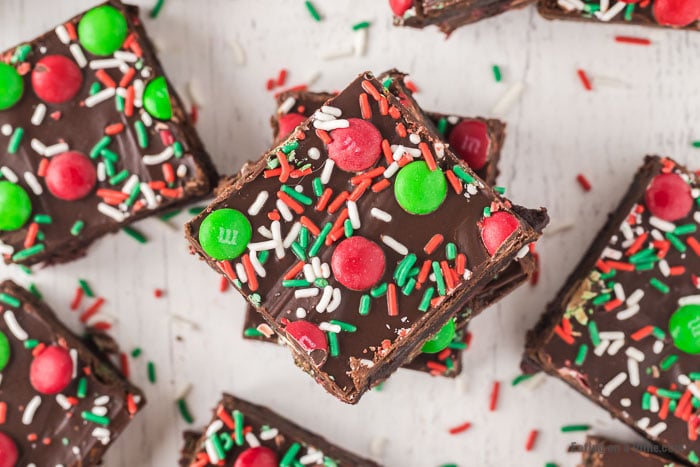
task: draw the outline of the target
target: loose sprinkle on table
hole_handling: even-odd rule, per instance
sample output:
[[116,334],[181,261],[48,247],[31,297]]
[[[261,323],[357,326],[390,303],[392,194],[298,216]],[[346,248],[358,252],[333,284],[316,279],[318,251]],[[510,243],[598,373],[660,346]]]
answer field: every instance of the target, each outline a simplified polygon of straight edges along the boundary
[[647,46],[651,44],[651,40],[644,38],[635,37],[629,36],[615,36],[615,41],[619,43],[623,43],[637,45],[642,45]]
[[492,411],[492,412],[496,410],[498,402],[500,383],[499,381],[495,381],[493,384],[492,390],[490,395],[489,410]]
[[533,449],[537,439],[539,432],[538,430],[534,429],[529,432],[527,442],[526,440],[525,450],[529,452]]
[[320,14],[314,5],[311,1],[307,0],[305,3],[306,7],[309,12],[311,16],[315,21],[319,22],[323,19],[322,18]]
[[453,427],[448,430],[451,435],[455,435],[466,431],[471,427],[471,423],[470,422],[466,422],[462,424],[454,427]]
[[497,65],[493,65],[492,68],[494,78],[496,82],[501,82],[502,80],[502,74],[499,66]]
[[582,174],[577,174],[576,179],[579,184],[583,189],[584,191],[588,192],[591,190],[592,186],[588,179]]
[[592,91],[593,89],[591,82],[589,79],[588,75],[586,73],[583,69],[579,69],[578,68],[577,73],[582,84],[587,91]]
[[577,424],[575,425],[566,425],[561,427],[561,432],[564,433],[586,431],[590,430],[591,426],[586,424]]
[[150,17],[154,19],[159,15],[161,9],[162,9],[164,2],[164,0],[157,0],[156,4],[154,6],[150,12]]
[[144,244],[147,243],[147,238],[142,233],[135,229],[130,227],[124,227],[123,226],[122,231],[140,243]]
[[147,364],[148,379],[150,383],[155,384],[156,380],[156,370],[155,365],[153,361],[149,361]]

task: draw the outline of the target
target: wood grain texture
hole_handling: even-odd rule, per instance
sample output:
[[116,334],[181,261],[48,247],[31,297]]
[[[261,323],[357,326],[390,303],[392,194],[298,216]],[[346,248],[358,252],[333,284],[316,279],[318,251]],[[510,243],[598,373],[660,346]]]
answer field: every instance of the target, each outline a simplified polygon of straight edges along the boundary
[[[315,0],[324,22],[312,22],[301,0],[167,0],[158,20],[144,19],[169,76],[182,92],[189,81],[202,107],[197,129],[222,172],[236,171],[246,160],[258,157],[270,143],[268,120],[275,104],[263,85],[283,67],[290,69],[289,84],[301,83],[317,69],[323,74],[313,89],[338,89],[366,68],[378,72],[393,66],[408,72],[421,89],[416,99],[428,109],[486,116],[508,86],[521,80],[526,87],[521,100],[503,117],[509,122],[499,184],[507,186],[510,197],[524,205],[549,207],[553,228],[572,223],[575,228],[545,237],[539,246],[543,267],[538,287],[526,286],[472,323],[473,347],[466,353],[464,375],[454,382],[404,370],[394,375],[381,392],[368,394],[358,406],[343,406],[292,365],[288,351],[240,339],[245,302],[233,292],[219,293],[216,274],[188,254],[181,228],[188,214],[178,215],[169,226],[152,219],[135,226],[150,237],[145,246],[120,233],[97,243],[87,258],[27,275],[14,268],[0,266],[0,275],[27,284],[34,280],[59,315],[76,330],[79,318],[67,308],[79,277],[87,278],[99,294],[108,298],[104,310],[116,318],[114,333],[126,351],[141,345],[145,354],[131,362],[133,380],[145,390],[150,404],[105,457],[106,467],[175,466],[184,425],[173,400],[185,385],[194,384],[188,401],[200,428],[223,389],[272,408],[349,449],[368,456],[373,439],[387,438],[382,460],[388,466],[414,467],[456,463],[461,466],[540,466],[549,461],[575,466],[579,456],[564,453],[568,443],[583,441],[583,435],[559,433],[561,424],[592,423],[598,433],[635,441],[635,435],[558,381],[547,381],[534,391],[509,385],[517,373],[525,330],[532,326],[622,194],[645,153],[669,154],[693,168],[700,168],[700,154],[689,142],[700,137],[700,60],[700,33],[545,21],[531,7],[457,30],[447,42],[435,28],[424,31],[394,29],[385,2],[378,0]],[[93,4],[85,0],[3,0],[0,4],[0,50],[29,39]],[[371,20],[368,55],[323,62],[322,53],[353,45],[352,23]],[[651,48],[614,43],[616,33],[652,38]],[[497,412],[488,412],[488,398],[493,380],[503,382]],[[237,66],[228,39],[237,39],[246,51],[247,64]],[[575,73],[581,67],[593,77],[594,92],[584,91]],[[590,179],[594,189],[585,195],[574,179],[580,171]],[[534,451],[525,453],[528,432],[535,427],[541,431]],[[146,361],[156,362],[158,384],[147,383]],[[469,420],[473,428],[453,437],[446,430]],[[490,71],[493,64],[501,65],[505,81],[495,84]],[[198,329],[171,316],[175,313],[198,323]],[[153,298],[155,287],[166,291],[162,299]],[[155,2],[143,0],[135,2],[148,9]]]

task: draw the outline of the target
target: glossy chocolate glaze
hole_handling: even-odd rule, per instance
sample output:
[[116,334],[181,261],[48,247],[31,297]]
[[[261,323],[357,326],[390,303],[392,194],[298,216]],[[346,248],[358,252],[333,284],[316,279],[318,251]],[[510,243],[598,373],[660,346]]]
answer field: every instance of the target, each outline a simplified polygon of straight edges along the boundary
[[[0,431],[11,437],[18,446],[20,455],[18,465],[88,467],[98,464],[111,443],[126,427],[134,415],[128,407],[127,397],[132,397],[135,404],[132,409],[139,410],[146,402],[140,390],[129,383],[113,366],[107,358],[91,349],[62,325],[46,304],[21,287],[10,281],[5,281],[0,286],[0,292],[20,300],[21,306],[15,307],[3,302],[0,306],[3,315],[0,321],[0,331],[8,338],[11,351],[10,360],[2,372],[3,377],[0,389],[0,401],[8,405],[6,419],[0,427]],[[32,386],[29,379],[29,370],[33,357],[33,350],[24,346],[35,339],[41,345],[58,345],[76,352],[77,364],[77,374],[59,396],[40,394]],[[110,421],[107,427],[84,420],[80,413],[93,410],[97,397],[108,396],[109,400],[103,406]],[[27,404],[36,396],[40,397],[41,402],[30,424],[25,425],[22,420]],[[20,328],[26,332],[28,339],[22,341],[8,327],[8,312],[13,314]],[[56,401],[56,397],[68,397],[75,402],[67,411]],[[85,397],[77,397],[80,378],[85,378],[87,390]],[[103,439],[93,435],[93,430],[107,428],[109,435]]]
[[576,445],[575,450],[581,450],[582,454],[582,463],[580,467],[622,467],[626,466],[635,467],[681,467],[681,464],[676,463],[668,458],[662,457],[658,451],[653,451],[654,446],[647,446],[651,451],[644,450],[644,447],[615,442],[604,438],[593,436],[588,436],[584,446]]
[[[267,279],[261,279],[254,296],[248,285],[242,284],[241,291],[258,310],[274,330],[288,341],[300,365],[331,393],[345,402],[356,403],[364,392],[385,378],[420,351],[421,343],[433,335],[495,275],[514,259],[523,246],[535,240],[540,234],[520,216],[516,215],[520,225],[493,257],[489,256],[481,240],[478,224],[486,207],[492,206],[508,211],[509,203],[493,193],[480,179],[474,178],[478,187],[469,199],[450,191],[438,210],[426,216],[410,216],[398,206],[391,189],[361,197],[357,202],[358,209],[365,221],[359,233],[382,245],[381,235],[389,235],[420,256],[417,261],[423,262],[422,246],[437,232],[456,244],[458,251],[467,253],[467,264],[473,274],[469,280],[462,281],[451,294],[426,313],[417,310],[424,291],[406,296],[398,294],[399,316],[389,316],[386,297],[372,300],[370,313],[366,316],[358,315],[359,303],[363,293],[350,291],[342,287],[340,306],[330,315],[309,312],[306,319],[318,325],[330,318],[357,326],[357,332],[339,335],[339,357],[329,357],[319,369],[297,342],[287,338],[284,328],[286,320],[294,321],[297,307],[313,310],[319,298],[295,298],[294,290],[283,286],[281,278],[299,261],[290,253],[281,259],[270,256],[265,266]],[[372,116],[371,121],[389,143],[415,147],[408,137],[400,137],[394,129],[400,121],[410,133],[415,133],[432,148],[436,144],[440,145],[439,138],[425,126],[423,118],[406,109],[368,73],[361,76],[328,104],[342,110],[342,118],[361,118],[358,100],[363,91],[362,85],[365,80],[397,111],[398,120],[380,114],[378,103],[371,100]],[[274,150],[256,164],[249,175],[241,178],[191,222],[186,225],[186,233],[195,250],[217,270],[222,267],[204,253],[197,239],[200,224],[209,213],[222,208],[236,208],[245,213],[261,191],[273,193],[262,212],[250,218],[253,225],[253,243],[266,240],[257,230],[258,226],[270,224],[266,211],[271,208],[280,183],[277,179],[261,177],[269,158],[276,158]],[[319,173],[326,159],[324,146],[313,130],[307,130],[315,121],[311,119],[302,125],[306,135],[294,153],[301,164],[311,164],[312,173]],[[352,175],[336,169],[327,185],[336,193],[353,189],[349,181]],[[384,251],[387,266],[380,282],[391,282],[393,270],[404,257],[388,247]],[[304,213],[318,226],[335,221],[336,217],[309,208]],[[444,170],[458,165],[469,174],[469,169],[446,150],[443,158],[436,162]],[[387,224],[365,215],[374,206],[393,214],[395,220]],[[311,194],[311,177],[288,180],[289,184],[301,186],[304,193]],[[318,161],[305,157],[311,147],[319,148],[323,153]],[[322,262],[329,263],[333,248],[323,248],[318,255]],[[290,223],[284,222],[282,236],[288,233]],[[442,251],[433,255],[435,259],[442,259]],[[377,164],[383,167],[386,162],[381,157]],[[338,285],[332,277],[328,280],[332,286]],[[461,212],[456,220],[452,212]],[[294,137],[282,144],[295,142]]]
[[[649,239],[664,234],[650,224],[650,213],[645,201],[645,193],[652,180],[661,173],[671,171],[687,179],[696,198],[700,187],[696,175],[667,159],[648,157],[620,205],[610,218],[534,330],[528,333],[525,368],[532,365],[560,378],[649,439],[662,445],[687,462],[700,451],[700,442],[689,439],[689,421],[700,414],[694,407],[687,419],[664,405],[671,401],[670,397],[658,396],[660,410],[651,411],[650,395],[644,396],[649,387],[674,390],[681,394],[692,395],[683,379],[698,368],[699,357],[685,352],[676,347],[669,331],[669,318],[679,307],[679,299],[700,295],[696,275],[700,269],[700,257],[689,246],[683,254],[672,245],[663,260],[671,267],[682,267],[682,273],[665,277],[656,264],[650,270],[617,270],[613,277],[601,280],[600,261],[611,261],[612,250],[625,252],[631,245],[619,227],[635,218],[634,239],[650,233]],[[608,311],[604,308],[610,301],[594,304],[593,299],[610,292],[611,283],[619,283],[627,298],[640,289],[644,293],[636,313],[626,313],[635,305],[624,302]],[[620,334],[623,344],[612,351],[613,341],[596,343],[591,333],[591,322],[599,332],[614,332]],[[675,221],[673,225],[694,225],[700,222],[700,208],[696,199],[690,212],[685,218]],[[639,362],[639,382],[635,385],[630,374],[631,355],[640,355],[644,358]],[[583,344],[589,346],[584,362],[575,362]],[[664,293],[653,286],[652,279],[659,280],[668,286],[668,292]],[[606,386],[621,373],[625,378],[619,386]],[[636,333],[651,326],[656,328],[655,334],[645,335]],[[569,324],[571,337],[568,343],[562,335]],[[696,233],[678,235],[682,244]],[[631,256],[626,252],[618,261],[628,263]],[[600,349],[601,355],[597,355],[594,349]]]
[[[30,76],[36,62],[46,55],[57,54],[72,58],[68,45],[62,43],[56,32],[52,30],[30,42],[32,50],[25,61],[30,71],[24,76],[25,86],[24,95],[15,106],[0,112],[0,123],[24,128],[24,137],[17,153],[0,155],[0,166],[6,166],[19,176],[19,183],[29,194],[33,208],[32,215],[43,214],[51,216],[52,223],[40,225],[40,231],[45,238],[43,252],[15,261],[7,254],[4,261],[26,264],[66,262],[81,256],[93,241],[132,222],[185,204],[206,196],[214,189],[218,176],[171,83],[168,84],[172,107],[172,118],[166,122],[153,119],[153,125],[147,128],[149,143],[145,150],[139,147],[134,124],[145,110],[136,108],[131,118],[117,110],[114,97],[89,109],[84,103],[96,78],[96,71],[87,66],[82,68],[83,84],[75,98],[63,104],[46,104],[47,114],[40,126],[29,123],[35,108],[42,102],[33,91]],[[188,170],[184,177],[177,177],[170,188],[183,191],[177,198],[162,196],[156,206],[128,209],[129,215],[122,223],[97,211],[97,206],[102,199],[95,194],[97,189],[121,190],[126,181],[111,185],[108,180],[99,183],[89,196],[76,201],[64,201],[53,196],[48,190],[42,177],[36,176],[44,192],[40,195],[34,194],[21,175],[27,171],[36,174],[42,158],[29,144],[34,138],[49,146],[64,140],[72,150],[87,155],[103,136],[105,127],[117,123],[124,124],[125,130],[114,137],[108,148],[120,156],[115,168],[116,174],[125,169],[138,176],[141,182],[158,182],[164,179],[162,164],[146,165],[141,161],[144,155],[160,154],[166,147],[160,137],[160,130],[169,130],[174,140],[182,144],[184,155],[180,158],[172,157],[169,161],[175,170],[183,163]],[[138,8],[121,4],[118,0],[106,2],[119,10],[126,16],[129,31],[142,51],[144,68],[136,73],[135,79],[140,79],[147,85],[152,78],[165,75],[138,16]],[[22,250],[31,220],[17,231],[0,231],[0,242],[12,246],[15,252]],[[124,74],[117,68],[106,68],[105,71],[117,84]],[[76,237],[69,231],[78,219],[85,223],[83,230]],[[14,53],[14,47],[0,56],[7,63]],[[82,49],[87,61],[111,57],[97,57]],[[10,136],[0,135],[0,146],[7,147]],[[81,14],[67,21],[77,29]],[[60,112],[60,118],[54,119],[49,115],[54,112]]]
[[[293,444],[298,443],[302,447],[294,458],[298,460],[306,455],[319,456],[303,464],[313,466],[336,465],[340,467],[379,467],[375,462],[362,458],[331,443],[322,437],[307,430],[267,408],[247,402],[225,393],[214,412],[212,421],[204,430],[205,436],[190,431],[184,434],[184,445],[180,462],[181,467],[197,466],[201,467],[219,465],[209,457],[205,444],[212,436],[212,431],[225,438],[235,438],[235,430],[227,424],[235,410],[242,413],[246,431],[250,429],[253,436],[262,446],[272,449],[278,455],[278,462],[282,459]],[[241,453],[251,446],[246,438],[242,446],[234,444],[226,452],[225,465],[232,465]],[[312,454],[313,450],[321,451],[321,454]],[[271,436],[275,433],[269,430],[277,430],[277,436]],[[213,431],[212,426],[220,428]],[[223,417],[218,416],[223,412]],[[324,464],[324,458],[328,459]],[[331,460],[336,464],[331,464]]]

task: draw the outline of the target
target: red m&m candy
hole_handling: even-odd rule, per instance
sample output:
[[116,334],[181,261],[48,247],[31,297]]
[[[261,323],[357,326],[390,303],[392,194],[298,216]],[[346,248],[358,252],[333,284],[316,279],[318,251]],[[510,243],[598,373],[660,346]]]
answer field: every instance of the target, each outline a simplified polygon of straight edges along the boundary
[[481,228],[481,238],[489,254],[493,256],[502,244],[516,231],[519,226],[519,221],[510,213],[502,211],[498,211],[490,216],[483,219],[480,224]]
[[60,392],[68,386],[72,379],[73,371],[73,363],[69,353],[65,348],[55,345],[48,347],[33,359],[30,368],[30,381],[35,390],[44,394],[55,394]]
[[674,173],[667,173],[656,176],[647,188],[645,196],[646,204],[651,214],[661,219],[672,222],[686,217],[692,208],[693,200],[690,186],[678,175]]
[[289,323],[285,329],[288,336],[295,340],[301,347],[312,359],[317,366],[321,366],[325,361],[327,357],[329,348],[327,338],[324,332],[317,326],[305,320],[300,320]]
[[277,467],[278,465],[277,454],[272,449],[262,446],[249,448],[242,452],[237,458],[233,466],[234,467]]
[[413,5],[413,0],[389,0],[390,6],[394,15],[402,17]]
[[289,113],[279,117],[278,122],[278,139],[283,139],[290,135],[294,129],[307,119],[304,115],[297,113]]
[[684,27],[700,19],[700,0],[654,0],[653,5],[653,14],[659,24],[668,26],[679,27]]
[[38,61],[33,70],[31,78],[34,91],[39,98],[48,103],[55,104],[63,103],[72,99],[80,91],[83,81],[82,72],[74,61],[62,55],[48,55]]
[[448,139],[450,145],[459,157],[467,163],[472,169],[477,170],[483,168],[487,161],[487,158],[490,147],[490,140],[488,132],[488,128],[486,124],[477,120],[463,120],[451,130]]
[[47,167],[45,180],[49,191],[56,197],[63,200],[72,201],[84,198],[92,191],[96,184],[97,179],[95,168],[88,157],[78,152],[70,151],[51,158]]
[[337,246],[332,255],[331,264],[333,275],[337,281],[349,289],[359,291],[368,289],[380,281],[384,273],[386,260],[382,248],[374,242],[360,236],[354,236],[344,240]]
[[375,164],[381,153],[382,136],[379,131],[373,124],[358,118],[348,118],[349,127],[332,130],[330,134],[332,142],[328,144],[328,155],[340,169],[349,172],[356,172],[364,170]]
[[17,463],[18,459],[18,450],[16,444],[12,438],[8,435],[1,431],[0,432],[0,467],[15,467]]

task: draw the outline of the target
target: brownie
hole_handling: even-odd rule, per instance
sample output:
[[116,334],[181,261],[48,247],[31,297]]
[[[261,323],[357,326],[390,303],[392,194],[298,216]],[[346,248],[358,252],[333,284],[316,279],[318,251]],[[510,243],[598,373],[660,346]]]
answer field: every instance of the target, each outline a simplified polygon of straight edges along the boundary
[[7,90],[0,98],[0,145],[7,150],[0,158],[0,252],[6,261],[26,265],[63,262],[82,256],[91,242],[137,220],[169,210],[209,195],[217,182],[217,174],[173,87],[167,79],[138,16],[138,9],[113,0],[80,14],[30,42],[12,48],[0,55],[0,86]]
[[538,0],[538,10],[542,16],[548,19],[558,19],[607,23],[679,28],[694,30],[700,29],[700,5],[697,1],[647,0],[640,2],[606,1],[596,2],[584,2],[580,0]]
[[331,443],[322,437],[307,430],[267,408],[247,402],[225,393],[214,411],[212,420],[202,433],[185,432],[180,467],[201,467],[219,465],[233,465],[237,467],[287,467],[298,466],[377,467],[376,463],[353,454]]
[[[356,403],[362,394],[418,354],[423,343],[442,329],[496,274],[525,253],[540,233],[506,200],[486,185],[438,139],[418,113],[405,107],[369,73],[364,73],[252,167],[251,173],[242,177],[185,227],[193,250],[230,280],[292,349],[299,365],[335,396],[348,403]],[[545,211],[534,214],[546,219]],[[459,218],[451,213],[459,209]]]
[[476,22],[486,18],[492,17],[513,9],[522,8],[534,2],[536,0],[389,0],[389,5],[394,15],[394,25],[421,28],[432,25],[438,26],[441,31],[448,35],[461,26]]
[[699,463],[700,444],[698,440],[700,387],[700,279],[700,244],[696,228],[700,222],[700,182],[697,175],[667,158],[647,157],[622,202],[606,223],[585,255],[527,339],[526,359],[567,383],[652,441],[665,447],[680,458],[694,465]]
[[0,286],[0,367],[3,383],[0,387],[0,449],[2,465],[21,465],[82,467],[97,465],[112,442],[127,426],[133,417],[146,403],[140,390],[129,383],[113,366],[107,358],[70,332],[57,318],[48,305],[11,281],[4,281]]
[[569,451],[580,451],[582,454],[582,463],[579,467],[620,467],[624,466],[637,467],[681,467],[682,465],[662,456],[663,452],[655,446],[638,446],[622,443],[615,442],[598,436],[587,436],[585,444],[573,446]]

